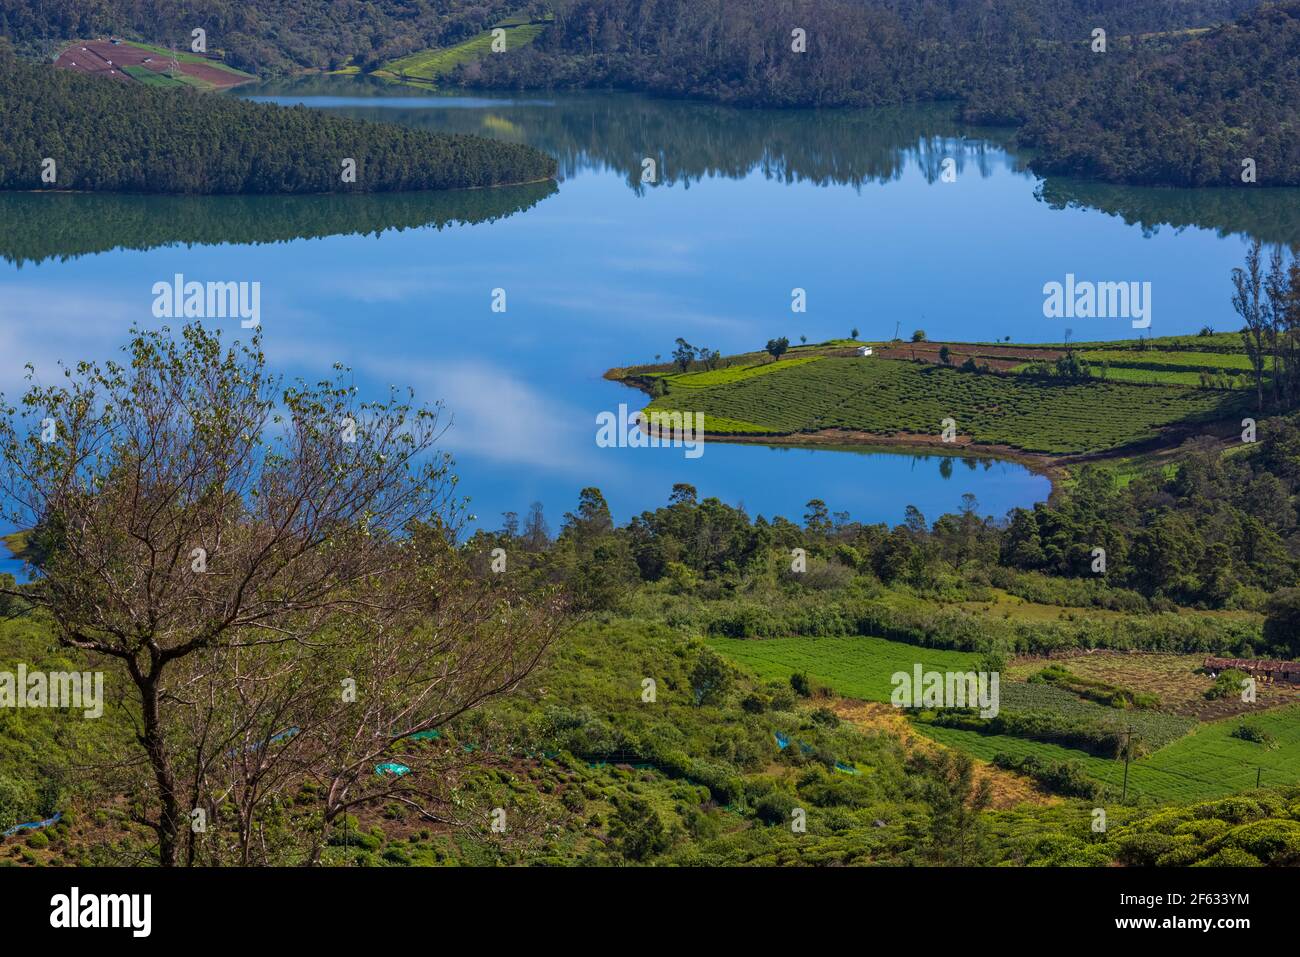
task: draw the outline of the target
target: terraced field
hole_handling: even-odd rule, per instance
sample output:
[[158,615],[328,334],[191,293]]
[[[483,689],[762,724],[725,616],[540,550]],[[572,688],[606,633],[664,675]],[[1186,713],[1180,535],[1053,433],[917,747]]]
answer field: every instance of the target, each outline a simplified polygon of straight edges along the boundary
[[[1300,780],[1300,703],[1202,724],[1184,715],[1110,708],[1083,700],[1058,687],[1004,680],[1000,687],[1002,712],[1049,711],[1111,727],[1132,727],[1138,740],[1154,752],[1129,765],[1130,797],[1184,801],[1218,797],[1255,786],[1257,770],[1262,783],[1275,785]],[[911,672],[918,660],[926,671],[964,671],[976,668],[976,654],[926,648],[873,637],[833,638],[794,637],[750,640],[712,638],[709,645],[762,680],[785,680],[800,671],[841,695],[866,701],[888,702],[892,689],[890,678],[895,671]],[[1076,762],[1087,776],[1119,793],[1123,784],[1124,763],[1053,743],[913,722],[915,731],[988,762],[1001,753],[1018,758],[1033,755],[1047,762]],[[1231,733],[1244,722],[1273,736],[1275,748],[1237,738]],[[1134,665],[1149,666],[1156,655],[1133,658]]]
[[1005,675],[1000,688],[1002,713],[1033,712],[1046,712],[1087,722],[1098,727],[1121,730],[1131,727],[1148,750],[1156,750],[1178,740],[1196,727],[1197,721],[1192,718],[1156,710],[1119,709],[1085,700],[1066,690],[1049,684],[1012,681]]
[[1168,425],[1229,417],[1243,407],[1244,395],[1218,390],[1097,380],[1069,384],[1024,376],[977,374],[945,366],[868,357],[826,356],[813,362],[782,362],[769,373],[701,384],[696,373],[670,378],[668,394],[652,401],[650,410],[704,411],[709,432],[790,434],[828,429],[852,430],[887,436],[903,433],[938,437],[945,417],[955,420],[958,437],[979,444],[1000,444],[1030,452],[1061,454],[1099,452],[1156,437]]
[[671,388],[690,389],[700,389],[735,383],[763,375],[786,370],[818,360],[823,357],[817,356],[786,359],[776,362],[758,363],[746,365],[733,365],[725,368],[708,371],[679,374],[663,373],[651,373]]
[[[1203,387],[1203,380],[1200,371],[1174,371],[1110,366],[1107,370],[1104,378],[1111,381],[1153,384],[1173,385],[1191,388]],[[1250,378],[1231,373],[1225,373],[1228,377],[1223,386],[1228,389],[1253,389],[1253,382]]]
[[449,47],[425,50],[385,63],[374,75],[429,84],[450,73],[458,66],[477,60],[491,53],[492,29],[505,29],[506,50],[514,50],[533,42],[549,23],[545,20],[534,22],[522,17],[516,17],[504,21],[468,40]]
[[[1245,722],[1271,734],[1278,744],[1275,750],[1231,736],[1243,720],[1234,718],[1203,725],[1188,735],[1129,765],[1129,795],[1160,800],[1187,801],[1218,797],[1254,787],[1258,770],[1261,785],[1276,785],[1300,781],[1300,706],[1290,706],[1251,717]],[[1078,761],[1085,774],[1119,793],[1123,783],[1124,762],[1094,757],[1083,752],[1056,745],[1007,736],[983,735],[977,732],[918,724],[917,730],[938,741],[989,761],[1000,753],[1021,757],[1032,754],[1049,761]]]
[[[1208,335],[1185,335],[1150,338],[1145,340],[1146,347],[1150,350],[1166,352],[1183,351],[1235,353],[1244,354],[1244,344],[1238,331],[1213,333]],[[1115,341],[1079,341],[1074,343],[1075,349],[1098,349],[1113,348],[1122,344]],[[1061,348],[1063,344],[1056,344],[1052,347]]]
[[1248,373],[1253,370],[1249,358],[1243,353],[1184,351],[1096,349],[1078,351],[1080,356],[1090,362],[1105,362],[1130,368],[1176,371],[1197,370],[1201,369],[1239,373]]
[[54,61],[56,67],[82,73],[120,79],[129,78],[153,87],[170,88],[187,86],[202,90],[226,89],[256,79],[252,75],[233,68],[216,59],[181,50],[174,51],[160,46],[129,41],[87,40],[73,43],[64,49]]

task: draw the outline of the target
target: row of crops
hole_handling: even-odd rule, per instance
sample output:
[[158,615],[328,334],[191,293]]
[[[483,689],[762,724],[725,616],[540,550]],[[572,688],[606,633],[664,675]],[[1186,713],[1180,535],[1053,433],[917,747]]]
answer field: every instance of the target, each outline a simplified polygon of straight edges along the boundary
[[675,377],[669,393],[652,401],[650,409],[704,412],[709,433],[758,432],[787,434],[837,428],[886,435],[905,433],[939,436],[946,418],[955,420],[957,434],[982,444],[1000,444],[1032,452],[1070,454],[1102,451],[1155,437],[1162,428],[1180,422],[1209,420],[1233,415],[1245,408],[1245,394],[1179,386],[1147,385],[1100,379],[1071,383],[1016,376],[977,374],[945,366],[872,358],[826,357],[813,362],[775,364],[768,373],[742,377],[701,388],[688,387],[691,375]]
[[1001,685],[1001,706],[1003,713],[1045,712],[1110,730],[1131,729],[1145,751],[1155,751],[1179,739],[1194,729],[1197,723],[1194,718],[1157,710],[1119,709],[1083,699],[1067,690],[1045,683],[1007,681]]
[[[1076,350],[1075,354],[1090,365],[1094,376],[1110,380],[1154,384],[1175,385],[1194,388],[1243,389],[1254,388],[1253,367],[1249,357],[1243,352],[1186,351],[1154,349],[1106,349],[1089,348]],[[1013,372],[1033,371],[1032,363],[1023,363],[1011,368]]]
[[[1300,707],[1291,706],[1240,719],[1230,719],[1204,724],[1148,756],[1133,762],[1129,768],[1128,794],[1134,799],[1187,801],[1217,797],[1252,788],[1258,783],[1265,786],[1295,782],[1300,766]],[[917,724],[918,730],[942,743],[991,762],[999,753],[1019,759],[1031,755],[1046,763],[1075,763],[1088,777],[1118,794],[1124,785],[1124,761],[1101,758],[1058,745],[1003,735],[985,735],[974,731]],[[1253,743],[1233,733],[1244,724],[1268,735],[1274,742],[1272,748]]]
[[492,50],[494,28],[505,30],[505,50],[515,50],[534,41],[553,17],[548,14],[544,21],[534,22],[523,16],[510,18],[468,40],[449,47],[424,50],[385,63],[378,73],[403,79],[431,82],[449,74],[458,66],[487,56]]
[[778,371],[782,371],[819,360],[822,356],[808,356],[783,360],[779,362],[758,362],[747,365],[735,365],[713,370],[680,374],[663,373],[650,375],[662,379],[670,388],[697,389],[730,384]]
[[[1004,680],[1000,686],[1001,715],[1034,712],[1057,715],[1082,724],[1131,733],[1141,755],[1129,767],[1128,795],[1133,798],[1187,801],[1220,796],[1254,787],[1257,779],[1265,785],[1294,781],[1300,773],[1300,704],[1199,724],[1192,717],[1154,710],[1118,709],[1091,702],[1055,685]],[[908,645],[876,637],[822,638],[796,636],[764,639],[711,638],[708,644],[761,680],[787,681],[792,674],[804,673],[816,683],[830,687],[838,695],[883,703],[891,701],[894,672],[912,673],[918,662],[924,671],[968,671],[980,668],[978,656],[968,653]],[[1118,796],[1124,785],[1125,761],[1030,737],[953,727],[918,719],[913,727],[927,736],[989,762],[1001,754],[1017,760],[1031,757],[1046,764],[1069,765]],[[1238,733],[1242,725],[1257,730],[1268,744],[1247,740]]]
[[[1240,332],[1234,331],[1199,335],[1187,335],[1162,337],[1139,340],[1143,351],[1175,352],[1180,351],[1244,354],[1244,345]],[[1107,340],[1103,341],[1086,341],[1073,343],[1074,348],[1082,349],[1126,348],[1134,344],[1132,340]],[[1065,344],[1052,344],[1050,348],[1065,348]]]
[[1249,357],[1242,353],[1189,352],[1125,349],[1088,349],[1077,352],[1081,357],[1091,363],[1105,362],[1113,366],[1155,370],[1182,371],[1192,370],[1223,371],[1238,373],[1249,373],[1253,370]]

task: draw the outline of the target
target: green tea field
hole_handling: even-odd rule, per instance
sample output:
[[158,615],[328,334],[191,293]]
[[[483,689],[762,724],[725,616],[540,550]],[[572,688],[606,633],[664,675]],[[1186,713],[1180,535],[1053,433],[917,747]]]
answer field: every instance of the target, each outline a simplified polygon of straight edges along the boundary
[[525,17],[512,17],[467,40],[449,47],[425,50],[386,62],[374,75],[417,84],[429,84],[450,73],[458,66],[475,61],[492,52],[493,29],[504,29],[506,51],[514,50],[533,42],[547,26],[548,20],[533,21]]
[[977,655],[967,652],[925,648],[868,636],[846,638],[789,637],[754,640],[715,638],[709,642],[721,654],[743,665],[762,680],[786,680],[794,672],[803,672],[846,696],[870,701],[889,702],[892,687],[889,679],[897,671],[910,672],[919,661],[926,670],[968,670],[976,667]]
[[[1002,712],[1046,711],[1114,730],[1131,728],[1138,743],[1151,752],[1130,763],[1128,790],[1132,799],[1183,801],[1217,797],[1254,787],[1257,779],[1264,784],[1280,785],[1300,780],[1300,704],[1200,724],[1190,718],[1161,711],[1123,710],[1094,704],[1047,685],[1005,680],[1001,686]],[[833,638],[794,637],[752,640],[713,638],[710,645],[759,679],[784,681],[799,671],[839,695],[868,701],[889,702],[894,672],[910,672],[918,661],[926,671],[970,670],[977,667],[975,654],[926,648],[873,637]],[[1010,734],[991,734],[915,721],[916,731],[987,762],[1002,754],[1019,759],[1031,755],[1047,763],[1075,763],[1086,776],[1119,795],[1123,785],[1124,761],[1102,757],[1079,749]],[[1232,733],[1244,724],[1262,732],[1267,744],[1246,740]]]
[[790,435],[828,429],[864,432],[884,436],[904,434],[939,436],[945,419],[953,419],[958,441],[1008,446],[1030,452],[1062,455],[1099,452],[1155,438],[1168,425],[1225,418],[1237,410],[1241,396],[1220,390],[1164,385],[1147,385],[1099,379],[1064,384],[1021,375],[979,374],[947,366],[872,357],[825,356],[814,361],[794,359],[772,364],[772,372],[760,375],[721,370],[666,377],[667,393],[653,400],[648,409],[704,412],[709,432],[746,432]]
[[[1129,797],[1184,801],[1217,797],[1255,787],[1257,779],[1264,786],[1293,783],[1300,778],[1300,706],[1290,706],[1245,719],[1228,719],[1204,725],[1179,740],[1129,765]],[[1120,794],[1125,767],[1122,761],[1101,759],[1074,749],[1003,735],[984,735],[970,731],[919,724],[916,729],[934,739],[985,760],[992,760],[998,753],[1020,757],[1030,754],[1049,761],[1073,761],[1081,765],[1086,775]],[[1277,746],[1271,748],[1232,736],[1232,732],[1243,723],[1257,727],[1274,737]]]

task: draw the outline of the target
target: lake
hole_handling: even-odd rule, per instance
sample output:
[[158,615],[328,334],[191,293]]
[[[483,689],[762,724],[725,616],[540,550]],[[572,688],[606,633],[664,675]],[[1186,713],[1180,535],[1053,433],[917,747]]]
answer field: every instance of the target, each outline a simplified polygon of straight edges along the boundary
[[[800,519],[812,497],[861,521],[900,521],[908,504],[934,519],[974,493],[984,515],[1045,499],[1049,481],[1013,463],[938,456],[708,443],[698,459],[678,449],[597,448],[597,413],[644,405],[644,395],[602,379],[605,369],[669,356],[676,337],[726,353],[756,349],[772,337],[881,339],[923,328],[931,339],[1056,341],[1131,336],[1128,321],[1044,319],[1042,285],[1072,273],[1083,279],[1152,282],[1152,336],[1234,327],[1228,275],[1253,235],[1274,242],[1298,239],[1300,191],[1144,190],[1038,180],[1006,146],[1007,131],[961,127],[945,107],[862,111],[745,110],[619,94],[438,96],[339,78],[254,88],[243,95],[448,131],[473,132],[536,145],[559,158],[560,183],[449,194],[309,197],[0,196],[0,390],[15,397],[29,360],[48,383],[58,360],[111,357],[134,323],[153,324],[151,287],[178,274],[198,281],[260,281],[262,322],[269,361],[285,375],[321,378],[337,360],[351,365],[362,391],[411,384],[423,400],[443,400],[454,424],[445,439],[480,527],[499,528],[502,514],[542,501],[553,532],[584,486],[600,487],[619,521],[664,503],[677,481],[758,514]],[[806,290],[807,312],[790,311],[794,288]],[[655,160],[655,183],[641,182],[645,158]],[[504,291],[505,312],[492,311],[494,290]]]

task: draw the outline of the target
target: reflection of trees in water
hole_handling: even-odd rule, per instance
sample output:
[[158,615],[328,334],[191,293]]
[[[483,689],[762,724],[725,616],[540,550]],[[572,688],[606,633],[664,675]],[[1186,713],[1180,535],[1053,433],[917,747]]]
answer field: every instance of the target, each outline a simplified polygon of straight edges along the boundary
[[[393,121],[419,128],[484,135],[539,147],[555,156],[564,177],[589,169],[614,170],[623,175],[631,188],[640,191],[643,158],[655,158],[659,184],[689,184],[707,177],[741,178],[756,172],[776,181],[857,186],[896,179],[911,160],[931,182],[940,180],[943,158],[953,157],[959,174],[973,171],[986,178],[997,168],[1017,168],[1002,146],[1008,131],[973,128],[955,121],[951,104],[876,109],[744,109],[699,102],[659,99],[632,94],[576,94],[542,99],[501,96],[500,102],[479,108],[429,106],[430,97],[409,108],[399,106],[340,108],[347,115]],[[348,87],[292,84],[258,88],[255,94],[300,97],[347,94]],[[392,96],[393,90],[362,86],[359,92]]]
[[1243,234],[1270,243],[1300,245],[1300,188],[1268,188],[1254,185],[1226,189],[1214,188],[1183,189],[1152,187],[1132,187],[1050,178],[1039,187],[1039,198],[1053,208],[1081,207],[1097,209],[1120,218],[1127,224],[1138,226],[1149,236],[1164,226],[1179,230],[1189,227],[1212,229],[1222,235]]
[[995,461],[993,458],[958,455],[944,455],[934,456],[924,455],[916,457],[923,462],[929,462],[933,456],[938,458],[938,470],[941,477],[946,480],[952,477],[954,470],[954,463],[958,462],[965,466],[969,471],[974,471],[978,468],[982,467],[984,471],[988,471],[993,465]]
[[[778,181],[857,186],[896,179],[910,160],[931,183],[941,180],[943,159],[953,157],[959,176],[972,171],[985,178],[1000,168],[1022,170],[1022,159],[1008,152],[1012,130],[968,126],[957,121],[948,103],[874,109],[747,109],[629,94],[566,93],[547,98],[475,92],[470,96],[486,105],[474,108],[428,106],[439,98],[393,86],[335,78],[312,77],[259,87],[256,94],[286,96],[413,97],[412,108],[347,108],[343,112],[425,128],[484,135],[534,145],[556,156],[564,177],[589,169],[614,169],[624,176],[630,188],[641,192],[641,162],[647,156],[655,158],[661,184],[690,183],[708,176],[740,177],[756,173]],[[1151,232],[1162,226],[1212,228],[1224,234],[1245,233],[1272,242],[1300,243],[1300,189],[1175,189],[1134,187],[1052,179],[1040,188],[1040,197],[1055,209],[1071,205],[1097,209]]]
[[514,187],[473,190],[387,193],[275,196],[178,196],[48,193],[0,193],[0,221],[7,226],[0,234],[0,257],[19,265],[54,258],[68,258],[120,248],[147,249],[168,245],[261,244],[346,234],[378,234],[387,230],[443,226],[490,221],[526,210],[557,190],[553,181]]

